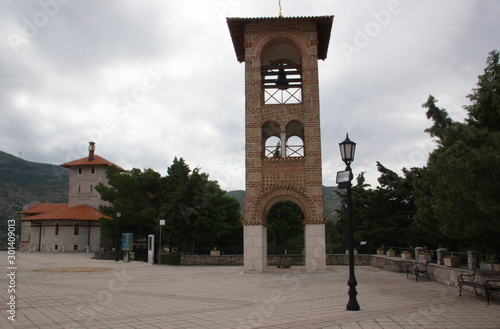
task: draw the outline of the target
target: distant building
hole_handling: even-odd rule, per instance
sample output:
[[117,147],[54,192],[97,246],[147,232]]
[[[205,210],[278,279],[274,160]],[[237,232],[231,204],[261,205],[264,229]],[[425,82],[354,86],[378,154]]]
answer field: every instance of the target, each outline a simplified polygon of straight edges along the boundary
[[[62,164],[62,167],[69,168],[69,184],[68,203],[46,204],[35,201],[25,205],[20,213],[22,218],[20,247],[25,250],[54,252],[52,251],[99,251],[101,247],[111,246],[113,242],[102,234],[99,217],[109,218],[98,211],[99,205],[109,205],[101,199],[95,188],[100,182],[109,187],[105,172],[107,168],[114,164],[95,154],[95,142],[89,142],[89,156],[81,159]],[[122,167],[118,169],[125,171]]]

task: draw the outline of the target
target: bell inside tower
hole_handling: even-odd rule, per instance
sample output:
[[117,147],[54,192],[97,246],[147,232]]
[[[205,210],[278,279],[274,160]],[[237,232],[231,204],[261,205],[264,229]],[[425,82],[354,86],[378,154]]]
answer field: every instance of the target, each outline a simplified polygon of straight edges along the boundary
[[263,104],[293,104],[302,102],[302,74],[301,55],[299,50],[288,40],[279,39],[271,43],[262,53],[261,64],[261,73],[263,92]]

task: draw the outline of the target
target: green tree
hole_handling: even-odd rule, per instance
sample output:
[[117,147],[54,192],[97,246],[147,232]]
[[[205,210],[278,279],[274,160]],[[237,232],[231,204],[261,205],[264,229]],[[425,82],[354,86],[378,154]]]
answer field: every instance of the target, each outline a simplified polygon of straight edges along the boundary
[[[356,245],[363,241],[367,241],[369,246],[373,249],[382,245],[406,247],[419,243],[418,236],[418,228],[413,225],[413,218],[415,211],[413,193],[413,183],[419,172],[418,168],[407,169],[403,168],[403,178],[377,161],[377,167],[380,174],[378,181],[380,186],[372,190],[369,184],[365,183],[364,172],[356,178],[356,183],[352,188],[353,222],[354,229],[353,236]],[[332,230],[340,244],[337,249],[345,248],[347,244],[347,209],[345,193],[337,192],[342,198],[342,206],[338,211],[339,215]]]
[[164,179],[163,203],[160,209],[160,217],[165,218],[166,222],[165,230],[171,244],[180,246],[182,252],[194,253],[196,246],[216,246],[226,244],[229,240],[235,241],[234,236],[242,236],[241,217],[238,200],[228,196],[221,189],[216,181],[210,181],[208,174],[202,172],[197,168],[192,171],[182,158],[175,157],[172,165],[167,169],[167,175]]
[[[151,169],[147,169],[143,171],[135,168],[129,171],[123,173],[115,166],[110,166],[106,173],[108,179],[109,187],[101,183],[96,186],[96,190],[100,193],[102,201],[107,201],[112,205],[106,206],[100,206],[99,208],[102,213],[112,218],[111,220],[102,218],[101,223],[105,235],[109,237],[115,237],[117,231],[134,233],[134,239],[144,238],[154,230],[155,223],[154,219],[157,218],[157,209],[159,204],[160,182],[160,174]],[[121,212],[121,217],[117,220],[116,213]]]
[[270,254],[283,254],[286,248],[288,253],[301,253],[304,246],[304,229],[302,224],[304,217],[303,213],[299,206],[292,202],[279,202],[271,208],[267,216],[267,221],[268,225],[267,230],[269,250]]
[[[466,248],[480,248],[486,251],[500,252],[500,240],[496,239],[500,231],[500,141],[500,68],[498,51],[494,51],[489,54],[486,68],[483,75],[479,76],[477,87],[468,97],[472,105],[463,106],[469,117],[463,122],[455,122],[448,117],[446,110],[436,107],[436,100],[431,95],[423,107],[427,108],[427,117],[435,122],[426,132],[436,139],[437,147],[430,155],[427,165],[422,174],[424,180],[415,184],[418,208],[416,216],[416,225],[429,231],[429,235],[446,237],[458,247]],[[437,230],[438,234],[431,232]]]

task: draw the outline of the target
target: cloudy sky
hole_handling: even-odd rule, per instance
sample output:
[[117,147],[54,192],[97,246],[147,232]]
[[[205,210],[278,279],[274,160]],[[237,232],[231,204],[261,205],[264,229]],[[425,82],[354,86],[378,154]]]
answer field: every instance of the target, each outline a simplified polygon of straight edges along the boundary
[[[152,168],[163,175],[175,156],[184,158],[191,168],[199,167],[226,190],[244,189],[244,64],[237,62],[225,17],[266,17],[279,15],[278,0],[194,0],[190,1],[154,0],[39,0],[1,0],[0,8],[0,150],[30,161],[59,164],[86,156],[88,141],[97,142],[96,153],[125,168]],[[308,0],[282,0],[282,15],[287,16],[335,16],[327,59],[319,64],[324,185],[335,185],[335,173],[343,168],[338,148],[346,133],[358,144],[353,167],[355,174],[365,171],[369,183],[376,187],[376,160],[398,173],[402,167],[423,166],[434,144],[424,131],[430,124],[421,105],[431,93],[439,100],[438,105],[448,110],[453,119],[462,120],[466,114],[461,107],[467,103],[466,96],[477,83],[477,76],[483,73],[489,51],[500,48],[500,1],[494,0],[366,0],[362,1]]]

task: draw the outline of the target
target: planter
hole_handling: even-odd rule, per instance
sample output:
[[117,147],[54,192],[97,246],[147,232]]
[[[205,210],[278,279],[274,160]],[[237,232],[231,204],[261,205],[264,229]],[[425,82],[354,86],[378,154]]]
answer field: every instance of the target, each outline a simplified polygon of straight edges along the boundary
[[420,254],[419,257],[419,259],[426,260],[430,262],[432,261],[432,255]]
[[492,264],[480,263],[480,269],[489,270],[493,271],[494,269],[494,265],[496,264]]
[[493,270],[499,272],[500,272],[500,264],[492,264],[493,266]]
[[218,250],[214,250],[210,251],[210,256],[220,256],[220,251]]
[[448,267],[457,268],[459,267],[459,264],[460,262],[458,258],[444,258],[444,265]]
[[283,264],[281,265],[277,265],[277,268],[288,268],[292,267],[288,264]]
[[395,251],[387,251],[386,254],[388,257],[395,257]]
[[377,250],[377,255],[385,255],[385,250],[381,249],[383,250]]
[[407,259],[411,259],[411,254],[409,253],[402,253],[401,256],[401,258],[407,260]]

